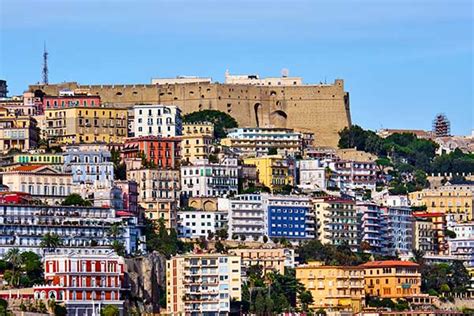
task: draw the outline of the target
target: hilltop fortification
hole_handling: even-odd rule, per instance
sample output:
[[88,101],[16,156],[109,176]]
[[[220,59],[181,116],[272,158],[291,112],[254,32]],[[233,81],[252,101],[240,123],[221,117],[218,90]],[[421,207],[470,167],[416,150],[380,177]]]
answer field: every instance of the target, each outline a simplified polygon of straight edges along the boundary
[[30,85],[30,91],[41,91],[49,95],[57,95],[62,89],[68,89],[81,93],[87,93],[93,95],[100,95],[102,103],[114,104],[125,107],[137,104],[172,104],[180,106],[183,113],[187,113],[205,109],[215,109],[229,114],[237,120],[240,126],[268,126],[292,128],[299,131],[315,133],[315,145],[336,147],[339,138],[338,131],[351,124],[349,101],[349,94],[344,91],[344,81],[338,79],[332,84],[303,84],[300,78],[273,78],[260,79],[255,83],[255,75],[245,80],[240,77],[232,78],[223,84],[209,82],[205,80],[187,80],[183,83],[178,79],[164,83],[163,79],[154,84],[102,85],[81,85],[75,82],[44,85]]

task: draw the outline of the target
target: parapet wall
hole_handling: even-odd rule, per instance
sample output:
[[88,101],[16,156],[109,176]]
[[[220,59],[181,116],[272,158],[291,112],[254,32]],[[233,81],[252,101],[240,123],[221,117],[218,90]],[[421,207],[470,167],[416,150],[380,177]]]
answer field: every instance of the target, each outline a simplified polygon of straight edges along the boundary
[[61,89],[79,89],[87,91],[92,95],[100,95],[102,102],[127,107],[137,104],[171,104],[180,106],[183,114],[204,109],[215,109],[229,114],[237,120],[240,126],[267,126],[291,128],[305,132],[313,132],[315,136],[314,145],[319,146],[329,146],[336,147],[339,138],[338,131],[351,124],[349,101],[349,94],[345,92],[343,80],[335,80],[334,84],[282,86],[262,86],[210,83],[203,82],[195,83],[155,85],[145,84],[123,85],[80,85],[75,82],[59,84],[43,85],[30,85],[30,91],[40,90],[49,95],[57,95]]

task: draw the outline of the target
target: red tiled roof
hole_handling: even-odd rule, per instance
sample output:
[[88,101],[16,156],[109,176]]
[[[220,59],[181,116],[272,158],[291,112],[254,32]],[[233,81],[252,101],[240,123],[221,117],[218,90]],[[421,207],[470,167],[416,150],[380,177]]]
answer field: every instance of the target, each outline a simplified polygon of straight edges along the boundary
[[14,169],[11,170],[13,171],[33,171],[38,169],[41,168],[45,167],[45,165],[23,165],[25,166],[20,166]]
[[445,214],[441,212],[432,212],[434,213],[426,212],[421,213],[417,212],[415,212],[414,211],[413,216],[418,217],[437,217],[444,216]]
[[375,261],[369,262],[359,265],[361,267],[367,268],[371,268],[396,267],[400,267],[398,266],[405,267],[418,267],[420,266],[416,263],[408,261],[391,260],[388,260],[384,261]]

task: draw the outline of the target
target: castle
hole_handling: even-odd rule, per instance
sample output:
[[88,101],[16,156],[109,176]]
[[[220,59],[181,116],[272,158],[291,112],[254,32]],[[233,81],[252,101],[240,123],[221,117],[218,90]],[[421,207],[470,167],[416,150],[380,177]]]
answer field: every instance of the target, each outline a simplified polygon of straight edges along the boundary
[[303,84],[301,77],[290,77],[286,76],[260,79],[257,75],[231,76],[226,72],[225,83],[211,82],[209,78],[186,77],[179,77],[171,79],[153,79],[154,84],[102,85],[81,85],[75,82],[70,82],[58,84],[45,84],[30,85],[29,91],[51,95],[58,95],[61,90],[67,89],[80,93],[86,93],[90,95],[100,95],[103,104],[114,104],[118,106],[129,107],[136,104],[169,104],[178,105],[184,114],[195,111],[207,109],[219,110],[233,116],[241,127],[252,126],[267,126],[292,128],[298,131],[314,133],[314,145],[336,147],[339,139],[338,132],[344,128],[351,125],[351,121],[348,92],[344,91],[344,80],[336,79],[333,84]]

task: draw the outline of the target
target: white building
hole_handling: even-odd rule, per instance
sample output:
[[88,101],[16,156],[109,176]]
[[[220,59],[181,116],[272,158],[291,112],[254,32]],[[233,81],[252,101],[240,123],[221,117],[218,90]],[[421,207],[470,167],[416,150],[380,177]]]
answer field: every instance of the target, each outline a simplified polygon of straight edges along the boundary
[[412,249],[413,235],[413,221],[412,210],[408,207],[390,207],[384,209],[385,215],[387,219],[387,228],[388,234],[387,246],[389,253],[406,254],[410,253]]
[[264,235],[268,235],[267,231],[266,216],[263,206],[261,195],[257,194],[244,194],[242,195],[238,195],[230,199],[229,199],[228,222],[228,234],[230,239],[235,235],[240,236],[238,237],[245,236],[245,240],[259,240],[261,241]]
[[283,69],[281,77],[274,77],[260,78],[258,74],[246,75],[231,75],[228,69],[225,73],[225,84],[242,84],[246,85],[277,86],[287,86],[294,85],[296,86],[304,84],[301,77],[288,77],[288,70]]
[[221,228],[220,226],[222,222],[220,219],[224,215],[220,212],[215,211],[193,210],[186,210],[182,211],[178,211],[177,215],[178,219],[177,223],[178,231],[178,236],[181,238],[190,238],[194,239],[198,238],[203,237],[207,238],[210,233],[215,235],[215,232]]
[[242,128],[235,128],[229,130],[226,138],[221,140],[221,144],[238,150],[242,155],[259,157],[269,154],[269,149],[274,149],[279,154],[284,156],[289,155],[296,155],[302,153],[303,141],[303,136],[302,134],[291,129],[283,128],[263,127],[244,127]]
[[177,106],[171,105],[135,105],[133,108],[133,114],[134,118],[133,123],[133,131],[134,137],[150,136],[173,137],[181,135],[182,131],[181,111]]
[[298,184],[301,188],[308,189],[326,189],[327,185],[326,176],[326,164],[320,160],[312,159],[308,159],[306,160],[301,160],[297,161],[298,165]]
[[208,159],[197,159],[193,165],[181,166],[181,184],[182,194],[184,198],[195,197],[222,197],[226,195],[238,192],[238,168],[237,159],[233,158],[225,157],[218,163],[210,163]]
[[351,196],[355,196],[362,195],[365,190],[375,191],[376,185],[376,166],[375,162],[363,162],[347,160],[339,160],[341,161],[336,161],[329,164],[330,169],[333,170],[332,178],[342,192]]

